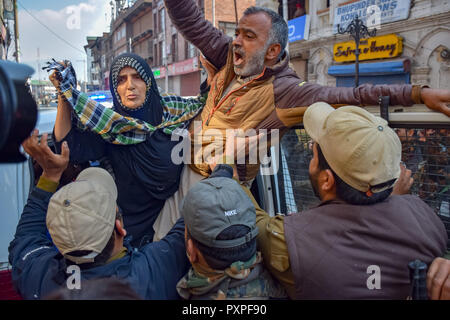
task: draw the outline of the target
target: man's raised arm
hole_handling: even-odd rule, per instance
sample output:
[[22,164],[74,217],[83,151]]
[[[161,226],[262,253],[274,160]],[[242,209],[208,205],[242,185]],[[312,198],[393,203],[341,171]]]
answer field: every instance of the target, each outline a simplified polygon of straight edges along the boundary
[[347,105],[365,106],[370,105],[377,105],[380,96],[390,96],[390,105],[397,105],[410,106],[414,104],[426,104],[428,108],[445,114],[450,117],[450,108],[444,105],[450,101],[450,91],[433,89],[412,85],[375,85],[365,84],[356,88],[336,87],[328,87],[317,84],[304,82],[297,78],[293,78],[275,87],[275,97],[279,97],[275,102],[277,109],[277,115],[286,127],[292,126],[302,122],[303,115],[309,105],[321,101],[325,102],[336,107]]
[[172,22],[182,34],[184,38],[197,47],[202,53],[217,69],[221,69],[225,65],[227,57],[229,45],[232,40],[231,38],[225,35],[208,21],[205,18],[195,0],[165,0],[165,5]]

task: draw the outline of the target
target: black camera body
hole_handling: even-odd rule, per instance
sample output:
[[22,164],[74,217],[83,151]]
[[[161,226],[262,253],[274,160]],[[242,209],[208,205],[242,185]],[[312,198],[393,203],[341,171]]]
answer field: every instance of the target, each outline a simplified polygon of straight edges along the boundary
[[34,70],[29,66],[8,61],[0,61],[0,163],[11,162],[20,162],[26,160],[25,156],[20,152],[21,144],[30,134],[36,124],[38,111],[37,105],[32,96],[27,81],[30,76],[34,73]]

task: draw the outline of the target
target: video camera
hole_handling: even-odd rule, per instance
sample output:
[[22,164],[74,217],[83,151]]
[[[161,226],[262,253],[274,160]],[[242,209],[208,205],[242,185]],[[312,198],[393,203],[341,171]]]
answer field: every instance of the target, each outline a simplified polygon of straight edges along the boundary
[[28,137],[35,126],[37,119],[37,105],[30,92],[30,88],[26,82],[29,77],[34,73],[34,70],[29,66],[8,61],[0,61],[0,163],[22,162],[26,160],[25,156],[20,152],[21,143]]

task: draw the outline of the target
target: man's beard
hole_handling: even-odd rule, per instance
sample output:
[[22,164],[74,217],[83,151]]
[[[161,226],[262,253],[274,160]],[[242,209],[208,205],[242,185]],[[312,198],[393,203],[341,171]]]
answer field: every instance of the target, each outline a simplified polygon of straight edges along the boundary
[[315,179],[310,173],[309,175],[309,179],[315,196],[320,200],[321,200],[320,194],[318,190],[319,190],[319,188],[318,184],[317,179]]
[[[247,77],[259,74],[263,71],[264,67],[264,63],[265,57],[268,47],[268,45],[266,49],[266,47],[258,53],[251,57],[250,58],[242,69],[235,66],[234,67],[234,71],[236,75],[243,77]],[[238,52],[240,52],[239,50],[238,48]]]

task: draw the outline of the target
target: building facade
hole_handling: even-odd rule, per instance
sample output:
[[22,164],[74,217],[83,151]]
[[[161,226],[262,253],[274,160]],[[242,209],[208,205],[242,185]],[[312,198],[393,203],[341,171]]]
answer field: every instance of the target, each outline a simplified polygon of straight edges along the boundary
[[111,34],[105,31],[102,36],[97,37],[87,36],[87,45],[84,46],[86,54],[91,56],[90,60],[91,62],[87,67],[88,76],[91,80],[88,86],[88,90],[109,90],[109,69],[114,55],[112,51],[112,47]]
[[[152,67],[157,82],[162,91],[184,96],[193,96],[198,94],[201,81],[201,70],[198,58],[198,53],[195,47],[191,44],[187,42],[172,24],[164,5],[164,0],[154,1],[152,12],[154,36],[153,39],[153,55],[154,59]],[[204,10],[203,1],[199,1],[199,6]]]
[[[200,84],[206,78],[206,74],[202,70],[199,60],[199,52],[193,45],[187,42],[172,24],[164,5],[164,1],[160,0],[153,3],[153,20],[154,26],[153,51],[154,59],[153,68],[159,87],[168,92],[184,96],[193,96],[198,94]],[[234,0],[198,0],[198,5],[204,14],[205,18],[228,35],[233,36],[236,25],[236,20],[240,18],[246,8],[256,4],[256,0],[242,0],[236,1],[237,7],[235,12],[234,5]],[[166,78],[166,70],[169,71]]]
[[[238,20],[246,8],[253,5],[265,6],[278,11],[282,15],[286,13],[290,24],[301,15],[307,15],[304,40],[290,42],[288,47],[291,58],[291,65],[300,77],[308,81],[331,86],[352,86],[354,75],[355,49],[348,34],[341,35],[336,32],[338,23],[342,22],[344,26],[358,14],[364,16],[368,14],[367,9],[372,6],[378,7],[381,18],[378,24],[377,36],[362,43],[360,62],[360,83],[406,83],[428,85],[437,88],[446,88],[450,80],[450,1],[443,0],[287,0],[287,10],[283,10],[283,0],[238,0],[237,4]],[[164,1],[137,0],[127,7],[116,8],[110,31],[89,44],[92,51],[92,80],[96,72],[101,89],[109,89],[109,68],[113,58],[122,52],[134,52],[143,57],[152,68],[160,90],[185,96],[197,95],[200,83],[206,77],[200,66],[197,49],[185,40],[172,24],[164,7]],[[236,23],[234,0],[198,0],[198,4],[204,13],[206,19],[232,37]]]
[[[370,17],[365,23],[378,25],[376,37],[367,39],[360,48],[360,83],[371,83],[375,84],[388,83],[406,83],[428,85],[434,88],[448,88],[450,77],[450,2],[445,0],[356,0],[352,1],[330,0],[306,1],[306,10],[310,18],[310,26],[309,39],[290,43],[290,53],[294,67],[299,75],[309,81],[332,86],[352,86],[354,74],[355,48],[348,34],[342,35],[336,33],[337,23],[347,24],[357,15]],[[373,9],[374,4],[378,9]]]
[[[86,52],[92,56],[92,61],[88,68],[92,83],[91,88],[105,90],[109,89],[109,70],[113,57],[125,52],[133,52],[144,58],[152,68],[157,82],[161,92],[167,92],[185,96],[193,96],[198,94],[201,82],[207,77],[202,69],[199,60],[199,51],[181,36],[171,22],[162,0],[153,1],[149,0],[131,1],[128,7],[123,1],[116,1],[112,7],[112,19],[109,32],[100,37],[87,37]],[[225,33],[232,37],[236,26],[236,22],[242,15],[244,10],[253,5],[271,6],[274,10],[278,5],[277,1],[268,0],[237,0],[237,18],[234,7],[234,0],[198,0],[198,4],[207,19]]]

